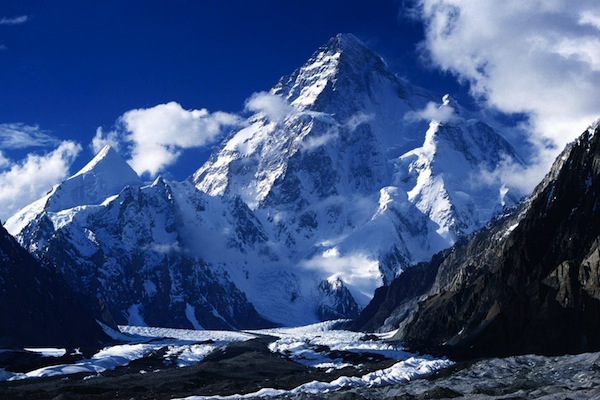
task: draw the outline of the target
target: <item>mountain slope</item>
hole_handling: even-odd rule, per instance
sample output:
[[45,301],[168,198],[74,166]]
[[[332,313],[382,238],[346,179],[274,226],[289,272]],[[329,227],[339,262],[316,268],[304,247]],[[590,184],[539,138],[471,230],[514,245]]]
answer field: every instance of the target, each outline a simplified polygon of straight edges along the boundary
[[95,320],[99,315],[94,314],[98,311],[86,307],[81,302],[49,265],[43,266],[21,247],[8,233],[4,228],[0,226],[0,313],[4,316],[0,321],[0,346],[5,348],[30,346],[35,347],[47,346],[62,347],[96,347],[109,340]]
[[396,337],[414,345],[427,348],[441,346],[456,354],[481,356],[526,353],[556,354],[600,350],[600,325],[597,316],[600,311],[600,211],[600,129],[596,126],[585,133],[558,158],[552,170],[526,203],[510,215],[455,247],[443,257],[431,288],[421,292],[422,299],[416,308],[401,325]]
[[[123,324],[216,329],[258,328],[272,325],[257,314],[255,309],[222,271],[208,266],[205,261],[191,254],[192,245],[184,247],[186,239],[181,230],[183,225],[195,221],[182,218],[181,207],[177,204],[179,199],[191,200],[199,220],[207,206],[206,202],[194,188],[184,184],[169,184],[159,178],[150,186],[130,186],[100,205],[88,205],[65,211],[58,215],[44,212],[26,226],[23,232],[36,232],[35,240],[26,244],[40,257],[53,261],[75,290],[103,300],[112,312],[117,322]],[[228,240],[215,235],[211,238],[215,247],[219,240]],[[39,242],[45,243],[44,249],[37,250]],[[33,236],[20,235],[24,238]]]

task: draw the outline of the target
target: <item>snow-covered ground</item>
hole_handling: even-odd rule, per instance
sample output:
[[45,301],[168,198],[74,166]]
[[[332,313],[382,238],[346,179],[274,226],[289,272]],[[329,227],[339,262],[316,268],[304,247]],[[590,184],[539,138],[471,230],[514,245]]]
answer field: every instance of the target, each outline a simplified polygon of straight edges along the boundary
[[[386,341],[386,334],[380,334],[376,336],[336,329],[341,321],[331,321],[302,327],[270,329],[243,332],[227,331],[189,330],[128,326],[120,326],[122,333],[113,332],[113,336],[121,343],[103,349],[89,358],[80,360],[70,364],[56,364],[22,373],[15,373],[0,369],[0,380],[13,380],[85,373],[92,377],[108,370],[127,365],[133,361],[161,353],[166,367],[170,366],[185,367],[202,361],[207,354],[228,343],[244,341],[259,337],[269,336],[275,339],[268,347],[272,352],[279,353],[306,366],[327,370],[360,367],[347,361],[349,354],[370,357],[382,356],[398,362],[390,367],[357,377],[343,376],[331,382],[309,382],[287,392],[273,389],[264,389],[252,396],[272,396],[286,393],[335,391],[340,388],[374,386],[403,382],[431,373],[436,370],[450,365],[451,361],[412,354]],[[64,356],[69,352],[65,349],[45,349],[26,349],[49,358]],[[243,396],[234,395],[226,398],[242,398]]]

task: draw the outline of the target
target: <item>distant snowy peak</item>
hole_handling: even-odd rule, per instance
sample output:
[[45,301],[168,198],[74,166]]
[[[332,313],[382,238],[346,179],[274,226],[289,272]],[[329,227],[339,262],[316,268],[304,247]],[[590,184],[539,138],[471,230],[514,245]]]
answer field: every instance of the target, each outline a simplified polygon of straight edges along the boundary
[[447,95],[442,100],[437,118],[432,120],[426,133],[423,145],[402,155],[399,159],[396,183],[407,191],[409,200],[436,223],[440,225],[439,233],[451,239],[478,229],[504,206],[510,206],[518,200],[517,194],[509,193],[510,189],[485,179],[485,174],[492,174],[503,162],[522,163],[521,159],[512,146],[498,133],[486,123],[470,117],[470,112],[461,107],[455,100]]
[[42,198],[26,207],[8,219],[5,225],[10,234],[16,235],[34,218],[42,212],[57,212],[79,206],[100,204],[109,197],[118,193],[128,185],[137,185],[141,184],[140,178],[121,156],[109,146],[105,146],[90,162],[74,175],[56,186]]
[[121,156],[109,146],[105,146],[89,163],[78,172],[57,187],[50,198],[46,207],[48,211],[59,211],[82,205],[99,204],[111,195],[118,194],[125,186],[141,184],[140,178]]

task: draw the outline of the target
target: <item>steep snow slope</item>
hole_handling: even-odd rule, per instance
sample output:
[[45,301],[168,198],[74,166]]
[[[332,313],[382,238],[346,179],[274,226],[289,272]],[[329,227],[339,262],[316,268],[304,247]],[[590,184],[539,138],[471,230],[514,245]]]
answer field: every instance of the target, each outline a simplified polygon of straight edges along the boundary
[[493,172],[502,162],[523,163],[510,144],[486,124],[473,118],[468,111],[461,107],[446,94],[439,108],[441,114],[445,115],[445,121],[432,120],[422,146],[408,152],[400,157],[395,182],[407,191],[409,201],[433,221],[439,225],[438,232],[441,236],[452,239],[479,229],[505,206],[515,204],[518,198],[508,187],[485,181],[485,174]]

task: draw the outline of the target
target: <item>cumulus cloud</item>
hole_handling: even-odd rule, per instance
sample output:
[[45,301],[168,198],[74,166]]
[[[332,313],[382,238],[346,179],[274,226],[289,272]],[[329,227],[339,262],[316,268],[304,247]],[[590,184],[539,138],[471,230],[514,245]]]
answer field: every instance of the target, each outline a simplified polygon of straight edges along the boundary
[[71,141],[63,141],[55,150],[43,155],[30,154],[23,160],[13,164],[2,154],[0,158],[0,164],[4,167],[0,174],[0,219],[4,220],[26,205],[36,200],[50,189],[54,185],[68,178],[69,168],[81,150],[81,145]]
[[295,108],[289,104],[286,100],[279,96],[266,92],[254,93],[250,98],[247,99],[245,105],[245,110],[252,112],[262,112],[273,122],[280,122],[288,115],[295,112]]
[[0,125],[0,148],[7,149],[22,149],[34,147],[44,147],[57,145],[61,142],[47,132],[42,130],[37,126],[28,125],[21,123],[4,123]]
[[19,16],[10,18],[8,17],[4,17],[0,18],[0,26],[5,25],[20,25],[26,23],[29,19],[29,17],[25,15],[21,16]]
[[128,161],[134,170],[140,175],[147,173],[153,177],[170,165],[174,164],[185,149],[201,147],[212,143],[223,133],[225,129],[239,123],[239,116],[223,112],[210,113],[206,109],[194,110],[185,110],[175,101],[145,109],[136,109],[125,112],[119,119],[119,128],[113,131],[105,132],[99,127],[90,146],[97,152],[107,143],[117,149],[123,144],[127,146],[131,157]]
[[437,67],[451,72],[468,84],[473,95],[488,105],[508,113],[524,113],[530,117],[526,128],[530,140],[539,150],[537,166],[545,165],[540,170],[547,170],[548,164],[566,144],[587,128],[600,114],[600,23],[600,4],[596,0],[560,1],[535,0],[531,1],[510,0],[502,1],[436,0],[420,0],[416,11],[425,24],[425,39],[422,45],[423,54]]
[[115,151],[119,152],[121,148],[121,140],[120,136],[118,132],[113,130],[105,133],[101,127],[98,127],[95,135],[91,142],[90,146],[92,150],[95,154],[99,152],[107,145],[111,146]]

